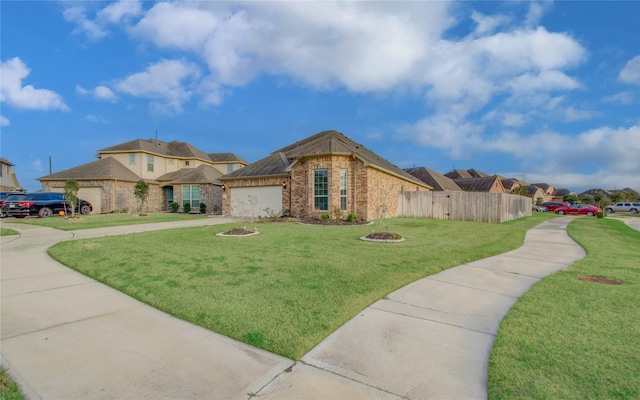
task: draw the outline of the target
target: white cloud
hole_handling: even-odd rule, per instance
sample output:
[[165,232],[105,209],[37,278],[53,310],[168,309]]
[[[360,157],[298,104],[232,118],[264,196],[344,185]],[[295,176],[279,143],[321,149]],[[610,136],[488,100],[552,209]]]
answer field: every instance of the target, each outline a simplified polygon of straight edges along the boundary
[[640,54],[631,59],[620,72],[619,76],[619,80],[626,83],[636,84],[640,84]]
[[15,57],[5,62],[0,62],[0,75],[2,78],[0,81],[0,102],[5,102],[17,108],[26,109],[48,110],[53,109],[68,111],[69,107],[65,104],[61,96],[53,91],[46,89],[37,89],[30,85],[23,85],[22,81],[29,76],[30,71],[20,58]]
[[480,35],[493,32],[497,28],[509,22],[511,18],[505,15],[493,15],[491,16],[482,14],[476,11],[473,11],[471,17],[476,24],[475,34]]
[[85,117],[86,121],[102,124],[106,124],[106,125],[110,124],[110,121],[100,114],[90,114]]
[[119,0],[109,5],[97,13],[97,19],[100,21],[104,21],[115,24],[119,23],[124,20],[141,15],[142,13],[142,7],[140,1],[134,0]]
[[103,38],[108,35],[108,31],[98,24],[87,17],[85,8],[80,6],[72,6],[65,9],[63,13],[64,18],[68,21],[76,24],[76,28],[74,29],[74,33],[79,34],[84,34],[90,39],[95,41]]
[[[164,60],[148,67],[145,71],[133,74],[115,83],[115,88],[119,91],[130,95],[152,99],[158,101],[152,105],[157,112],[173,112],[178,113],[182,111],[182,103],[190,98],[192,94],[192,90],[188,89],[191,80],[199,76],[199,69],[192,64],[187,62],[175,60]],[[183,87],[184,83],[188,88]]]
[[544,0],[542,1],[531,1],[528,13],[527,14],[525,22],[527,26],[537,26],[539,23],[542,17],[548,10],[552,8],[553,3],[549,0]]
[[89,96],[95,99],[100,100],[106,101],[113,102],[117,100],[117,96],[115,94],[111,89],[107,87],[102,85],[98,86],[93,89],[86,89],[79,85],[76,85],[76,93],[83,96]]
[[591,119],[597,114],[591,111],[581,110],[570,106],[564,110],[564,121],[569,122],[582,121]]
[[1,115],[0,116],[0,126],[9,126],[10,124],[10,120],[7,118]]
[[632,104],[634,100],[634,96],[631,92],[627,91],[623,91],[618,93],[614,95],[603,97],[602,101],[606,102],[622,104],[625,105]]

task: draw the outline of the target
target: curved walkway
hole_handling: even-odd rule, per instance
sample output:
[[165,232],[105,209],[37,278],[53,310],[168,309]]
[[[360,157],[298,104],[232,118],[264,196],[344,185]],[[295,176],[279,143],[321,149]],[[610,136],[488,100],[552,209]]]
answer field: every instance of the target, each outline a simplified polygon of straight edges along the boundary
[[[30,399],[248,399],[255,395],[268,399],[377,399],[486,398],[486,384],[489,353],[501,319],[520,296],[541,278],[567,266],[585,255],[583,249],[567,236],[566,227],[571,217],[545,221],[528,232],[523,246],[516,250],[453,268],[412,283],[370,306],[323,341],[297,363],[217,334],[170,316],[65,267],[48,257],[46,249],[61,240],[188,226],[193,224],[169,223],[65,232],[23,224],[10,224],[22,234],[17,238],[3,239],[1,260],[1,344],[2,362]],[[196,224],[212,224],[230,222],[222,218],[210,218]]]

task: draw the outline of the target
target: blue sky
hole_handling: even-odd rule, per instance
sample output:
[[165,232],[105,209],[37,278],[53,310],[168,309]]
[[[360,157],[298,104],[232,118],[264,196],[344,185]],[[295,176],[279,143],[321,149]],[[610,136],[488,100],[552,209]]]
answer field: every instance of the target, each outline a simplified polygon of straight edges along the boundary
[[185,141],[207,152],[232,152],[252,163],[295,141],[324,130],[336,129],[402,168],[424,166],[440,172],[470,168],[580,192],[589,188],[640,188],[640,2],[589,1],[395,2],[253,1],[248,2],[12,1],[1,1],[0,156],[11,161],[22,186],[32,191],[41,188],[36,178],[49,174],[49,157],[55,172],[93,161],[97,150],[138,138]]

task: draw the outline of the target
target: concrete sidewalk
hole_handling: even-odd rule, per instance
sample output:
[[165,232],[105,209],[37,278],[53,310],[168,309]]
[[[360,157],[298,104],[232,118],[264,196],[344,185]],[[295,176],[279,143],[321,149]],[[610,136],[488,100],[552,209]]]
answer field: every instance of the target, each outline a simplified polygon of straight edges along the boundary
[[[528,232],[524,245],[517,250],[450,269],[408,285],[372,305],[327,338],[297,363],[232,340],[165,314],[58,264],[46,255],[46,248],[61,240],[186,226],[173,223],[161,227],[154,224],[67,233],[28,225],[11,224],[22,236],[2,242],[2,291],[1,340],[2,364],[19,383],[30,399],[248,399],[254,395],[269,399],[374,399],[486,398],[486,384],[489,353],[501,319],[520,296],[542,277],[561,269],[584,256],[584,251],[566,235],[566,227],[571,217],[547,221]],[[225,219],[206,219],[207,223],[224,223]]]

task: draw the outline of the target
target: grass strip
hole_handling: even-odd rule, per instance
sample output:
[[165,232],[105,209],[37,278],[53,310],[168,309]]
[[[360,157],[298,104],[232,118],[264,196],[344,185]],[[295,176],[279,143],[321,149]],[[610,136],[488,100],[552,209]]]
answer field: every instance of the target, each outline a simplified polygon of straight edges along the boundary
[[0,236],[5,236],[16,235],[20,234],[16,231],[8,228],[0,228]]
[[259,223],[259,235],[243,238],[216,237],[216,233],[224,232],[234,226],[224,225],[168,230],[59,243],[49,250],[52,256],[68,266],[170,314],[233,338],[293,359],[298,359],[333,331],[369,305],[396,289],[420,278],[454,266],[517,248],[522,244],[527,230],[553,215],[544,214],[501,224],[494,224],[407,218],[384,220],[383,225],[386,230],[401,234],[407,241],[400,243],[374,243],[357,240],[371,232],[371,226],[351,227],[310,226],[290,223]]
[[0,399],[5,400],[20,400],[24,399],[20,389],[17,384],[13,381],[7,372],[3,367],[0,371]]
[[[569,224],[568,231],[572,238],[585,248],[587,256],[564,270],[542,280],[519,300],[502,322],[491,353],[488,385],[489,399],[531,398],[580,399],[640,399],[640,252],[640,233],[624,225],[622,221],[611,219],[579,218]],[[615,285],[584,281],[585,277],[597,277],[623,283]]]

